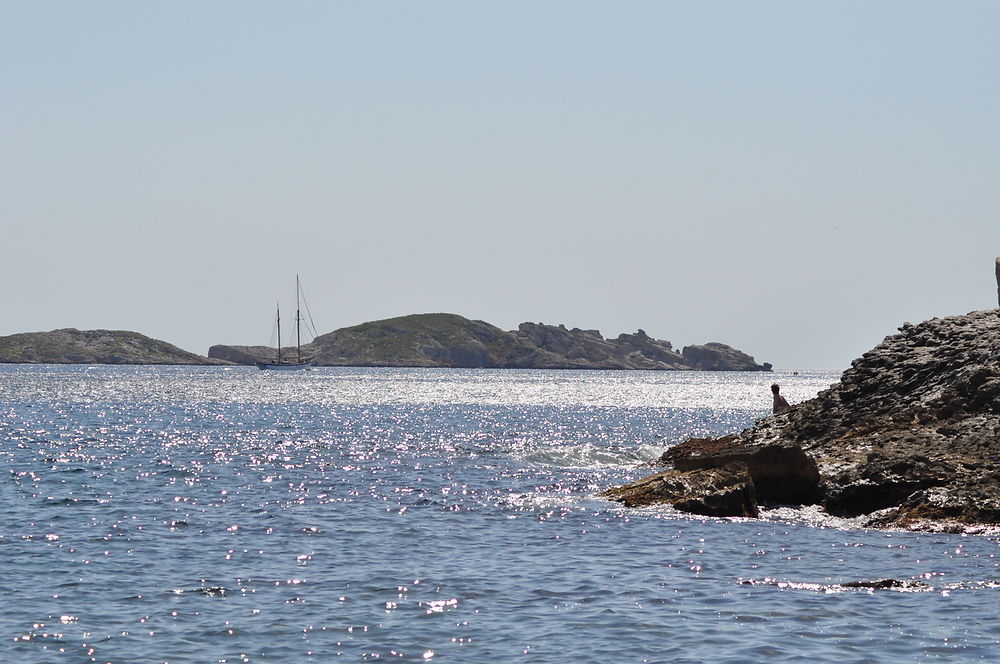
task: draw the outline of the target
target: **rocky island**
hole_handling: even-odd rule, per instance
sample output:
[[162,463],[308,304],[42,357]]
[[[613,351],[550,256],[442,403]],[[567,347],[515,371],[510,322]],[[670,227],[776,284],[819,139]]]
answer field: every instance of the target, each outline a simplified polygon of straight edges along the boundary
[[839,383],[782,413],[763,418],[744,431],[716,438],[688,440],[667,450],[658,462],[671,468],[628,485],[610,489],[603,495],[630,506],[665,502],[692,513],[726,516],[756,516],[760,506],[783,504],[821,504],[830,515],[861,518],[866,527],[967,529],[971,525],[1000,524],[1000,311],[988,310],[905,325],[875,348],[853,362]]
[[[569,369],[720,370],[749,371],[771,371],[771,364],[757,364],[753,357],[721,343],[687,346],[677,351],[670,342],[651,338],[643,330],[606,340],[599,331],[525,322],[514,331],[505,331],[484,321],[472,320],[454,314],[438,313],[410,315],[343,328],[320,336],[301,348],[304,353],[318,366],[498,368]],[[277,349],[259,346],[216,345],[209,349],[209,358],[248,365],[258,361],[273,362],[277,357]],[[282,349],[283,357],[293,357],[295,349]]]
[[[688,346],[676,351],[670,342],[653,339],[642,330],[607,340],[597,331],[534,323],[522,323],[516,331],[505,331],[493,325],[453,314],[418,314],[371,322],[341,329],[319,336],[301,349],[318,366],[580,369],[706,370],[771,371],[771,364],[757,364],[753,357],[720,342]],[[64,329],[0,336],[0,363],[105,364],[253,365],[258,361],[275,362],[278,349],[264,346],[214,345],[207,357],[186,351],[168,343],[131,331]],[[295,357],[295,348],[282,348],[283,358]]]
[[166,342],[128,331],[92,330],[83,331],[71,328],[43,332],[23,333],[0,337],[0,363],[102,364],[152,364],[185,365],[226,364],[181,349]]

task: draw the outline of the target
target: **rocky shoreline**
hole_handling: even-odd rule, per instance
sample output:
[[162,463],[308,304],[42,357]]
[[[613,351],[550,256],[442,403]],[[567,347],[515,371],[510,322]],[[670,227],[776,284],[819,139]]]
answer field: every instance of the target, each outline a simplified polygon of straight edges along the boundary
[[667,450],[657,462],[669,469],[625,486],[609,489],[603,495],[628,505],[668,503],[683,511],[714,516],[755,516],[762,506],[820,504],[831,516],[861,517],[865,527],[961,530],[1000,523],[1000,311],[988,310],[905,325],[875,348],[853,362],[838,384],[785,412],[760,419],[745,431],[717,438],[689,440]]

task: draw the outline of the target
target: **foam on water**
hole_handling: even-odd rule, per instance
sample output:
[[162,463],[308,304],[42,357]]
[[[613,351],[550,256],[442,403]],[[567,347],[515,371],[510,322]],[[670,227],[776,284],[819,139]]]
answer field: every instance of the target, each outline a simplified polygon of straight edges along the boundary
[[[6,477],[0,485],[0,589],[0,660],[23,662],[209,662],[398,661],[670,662],[990,660],[1000,644],[995,612],[1000,574],[996,536],[866,531],[812,507],[767,509],[760,519],[710,519],[656,507],[629,510],[595,497],[602,490],[650,472],[642,463],[687,436],[719,434],[743,427],[769,408],[769,383],[777,379],[793,402],[834,383],[836,375],[807,371],[800,375],[592,372],[319,369],[303,375],[276,375],[238,368],[0,367],[0,454]],[[850,585],[878,579],[895,579],[902,585],[882,588]]]

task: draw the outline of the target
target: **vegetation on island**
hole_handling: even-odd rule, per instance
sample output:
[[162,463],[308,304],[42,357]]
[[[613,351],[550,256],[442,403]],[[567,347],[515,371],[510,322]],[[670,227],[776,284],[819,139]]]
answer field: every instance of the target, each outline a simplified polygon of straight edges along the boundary
[[22,333],[0,337],[0,363],[96,364],[154,364],[187,365],[219,364],[223,363],[181,349],[171,344],[130,331],[94,330],[83,331],[71,328],[43,332]]

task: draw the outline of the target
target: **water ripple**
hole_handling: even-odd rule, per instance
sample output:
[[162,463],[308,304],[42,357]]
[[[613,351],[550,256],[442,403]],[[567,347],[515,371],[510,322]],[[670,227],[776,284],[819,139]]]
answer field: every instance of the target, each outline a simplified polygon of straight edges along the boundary
[[[865,661],[875,654],[905,661],[989,659],[1000,645],[995,609],[1000,573],[996,537],[864,531],[853,521],[832,519],[815,508],[768,509],[759,520],[694,517],[666,508],[627,509],[594,497],[600,490],[648,472],[640,464],[683,437],[727,432],[766,412],[773,375],[618,372],[508,372],[436,370],[318,370],[297,378],[239,369],[198,368],[4,366],[0,368],[0,456],[7,470],[0,478],[3,605],[0,626],[7,659],[19,662],[293,662],[330,660],[599,662],[618,661]],[[777,376],[791,400],[805,398],[837,379],[828,373]],[[891,578],[903,585],[858,586]]]

